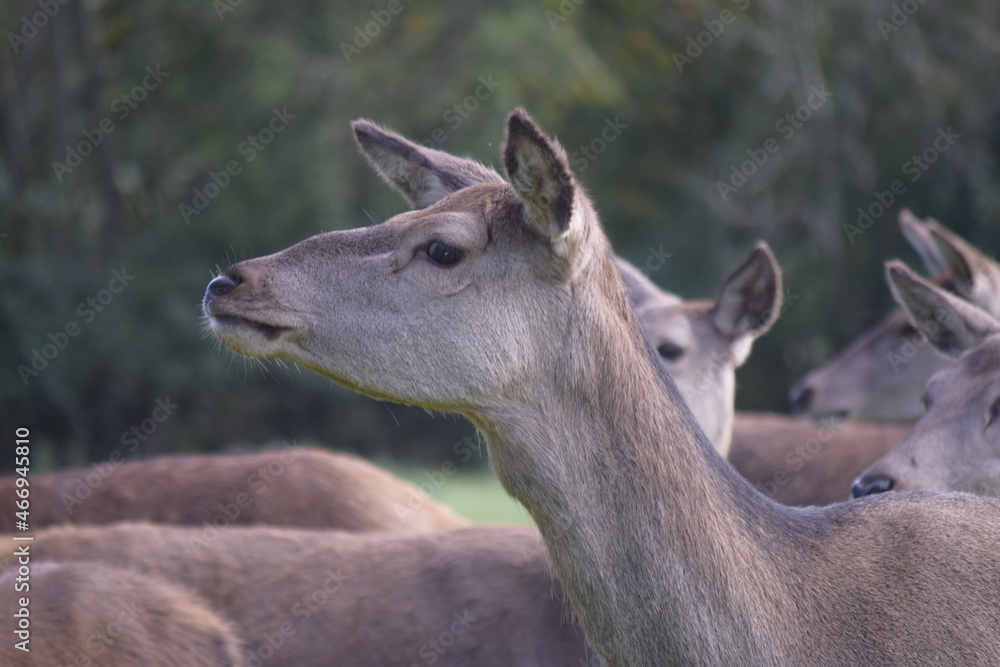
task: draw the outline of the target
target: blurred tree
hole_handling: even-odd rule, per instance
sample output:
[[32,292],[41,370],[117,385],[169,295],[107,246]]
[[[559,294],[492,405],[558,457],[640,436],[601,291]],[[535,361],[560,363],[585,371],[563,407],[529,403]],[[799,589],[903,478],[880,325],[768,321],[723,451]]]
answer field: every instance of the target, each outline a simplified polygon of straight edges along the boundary
[[[740,406],[781,410],[787,385],[890,307],[880,262],[906,251],[894,220],[900,206],[937,218],[988,251],[995,250],[1000,198],[996,178],[1000,139],[1000,102],[995,94],[1000,8],[985,0],[916,4],[916,13],[894,16],[894,3],[685,0],[647,5],[605,0],[496,3],[300,2],[290,6],[244,0],[65,3],[38,0],[3,3],[0,18],[7,43],[0,50],[0,323],[5,335],[0,364],[7,374],[0,397],[7,426],[32,425],[41,460],[60,465],[104,459],[133,428],[148,423],[159,398],[179,405],[134,452],[205,451],[282,439],[316,440],[362,453],[441,460],[470,429],[458,419],[432,419],[419,410],[379,404],[293,368],[239,359],[205,338],[198,302],[212,272],[237,259],[275,251],[317,232],[369,224],[404,209],[402,202],[369,171],[354,149],[348,122],[363,115],[433,146],[496,164],[505,113],[523,104],[577,156],[576,170],[596,198],[618,251],[641,264],[654,253],[669,256],[652,278],[686,297],[707,297],[756,237],[770,241],[785,269],[790,305],[741,373]],[[849,238],[844,229],[898,178],[907,186],[861,236]],[[905,166],[949,127],[959,137],[913,180]],[[111,289],[115,271],[136,276],[116,294]]]

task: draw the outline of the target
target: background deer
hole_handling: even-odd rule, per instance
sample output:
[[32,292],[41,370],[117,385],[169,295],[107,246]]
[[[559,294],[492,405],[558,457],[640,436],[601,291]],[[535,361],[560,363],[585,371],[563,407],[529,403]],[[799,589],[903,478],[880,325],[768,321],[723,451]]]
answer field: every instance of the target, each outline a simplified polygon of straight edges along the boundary
[[[367,395],[465,414],[485,434],[492,463],[505,489],[527,507],[539,526],[552,562],[595,649],[610,666],[681,664],[888,664],[920,662],[930,653],[943,663],[986,664],[1000,653],[1000,502],[971,496],[886,496],[821,508],[799,509],[780,506],[763,497],[719,457],[700,429],[640,328],[593,207],[571,173],[565,151],[539,129],[522,109],[510,114],[502,154],[510,184],[487,182],[462,188],[424,209],[401,214],[373,227],[318,235],[270,256],[239,262],[209,283],[204,306],[214,332],[226,345],[245,354],[286,358]],[[393,156],[371,155],[389,172],[409,173]],[[425,191],[445,180],[408,179],[410,190]],[[354,124],[361,143],[374,126],[362,121]]]
[[563,598],[561,586],[551,574],[538,531],[527,527],[473,527],[427,535],[368,534],[239,526],[220,531],[210,539],[197,528],[122,522],[111,526],[63,526],[36,533],[32,557],[50,562],[86,559],[161,577],[197,592],[234,624],[246,643],[244,656],[266,664],[309,666],[408,667],[414,664],[492,667],[598,667],[598,663]]
[[[936,353],[910,323],[903,309],[896,309],[875,326],[861,335],[835,358],[808,374],[791,389],[790,398],[794,408],[817,417],[833,415],[850,419],[871,420],[916,420],[922,413],[921,394],[928,379],[949,364],[949,360]],[[923,260],[939,284],[975,303],[996,316],[1000,316],[1000,266],[968,243],[932,219],[920,221],[904,208],[899,219],[904,235]]]
[[781,304],[781,271],[767,244],[760,242],[725,278],[714,301],[685,301],[661,290],[637,269],[620,258],[616,259],[630,299],[651,342],[701,427],[722,456],[728,455],[732,438],[735,407],[735,371],[749,356],[753,340],[769,330],[778,316]]
[[905,422],[871,422],[822,419],[817,423],[809,419],[769,413],[736,412],[733,445],[727,457],[740,474],[766,495],[781,504],[802,506],[825,505],[845,500],[850,497],[850,484],[864,469],[883,456],[905,436],[911,424]]
[[944,355],[958,360],[931,378],[924,392],[926,411],[905,438],[883,458],[867,469],[851,487],[856,497],[893,490],[962,491],[981,495],[1000,496],[1000,343],[1000,322],[981,309],[916,276],[898,261],[887,265],[887,278],[899,303],[905,308],[914,325],[922,331],[934,348]]
[[[0,573],[0,607],[4,610],[2,622],[4,641],[0,643],[0,663],[8,667],[61,667],[69,665],[100,665],[104,667],[133,667],[140,665],[151,667],[237,667],[243,665],[240,642],[231,625],[187,589],[155,577],[91,562],[75,562],[31,564],[30,577],[19,576],[16,566]],[[27,598],[30,624],[29,653],[15,647],[19,619],[14,616],[21,598]],[[30,584],[30,590],[14,590],[18,580]]]
[[[99,524],[130,520],[199,525],[262,524],[340,529],[357,531],[378,530],[417,532],[454,528],[468,523],[412,485],[355,456],[306,447],[292,447],[276,451],[236,454],[170,456],[31,475],[31,526],[37,528],[64,523]],[[0,477],[0,506],[15,508],[15,476]],[[0,531],[14,531],[14,510],[0,514]]]

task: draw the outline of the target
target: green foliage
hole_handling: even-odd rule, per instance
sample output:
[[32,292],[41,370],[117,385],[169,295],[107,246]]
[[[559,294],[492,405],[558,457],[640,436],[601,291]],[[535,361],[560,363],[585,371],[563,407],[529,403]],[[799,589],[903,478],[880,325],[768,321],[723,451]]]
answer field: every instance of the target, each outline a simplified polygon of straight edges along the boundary
[[[686,0],[642,6],[621,2],[420,3],[406,1],[363,47],[351,44],[392,3],[296,2],[68,2],[15,51],[8,36],[0,57],[0,282],[0,327],[2,331],[0,403],[9,426],[29,425],[46,459],[60,465],[103,459],[168,396],[181,407],[144,442],[139,453],[216,450],[230,443],[301,438],[369,454],[440,461],[469,430],[464,423],[358,397],[306,372],[237,359],[204,337],[198,302],[212,271],[236,259],[272,252],[314,233],[363,225],[400,211],[404,205],[367,168],[352,144],[348,122],[364,115],[429,143],[436,127],[446,133],[441,148],[496,164],[504,115],[522,104],[569,148],[602,146],[578,173],[594,195],[619,252],[640,264],[659,246],[673,256],[652,278],[686,297],[710,297],[727,269],[760,237],[772,243],[795,299],[741,373],[740,406],[781,410],[789,382],[828,355],[890,306],[880,262],[907,251],[894,221],[901,205],[937,218],[988,251],[995,251],[1000,195],[996,183],[1000,110],[996,91],[998,6],[986,0],[923,4],[899,29],[883,34],[892,6],[853,0],[825,3]],[[904,164],[949,126],[961,136],[864,234],[850,242],[843,228],[902,172]],[[17,370],[71,321],[81,330],[26,386]],[[717,185],[771,137],[780,147],[724,202]],[[136,277],[87,323],[77,311],[124,266]],[[810,87],[824,87],[833,95],[787,138],[775,125],[809,100]],[[3,32],[19,35],[38,3],[16,2],[0,6]],[[277,108],[295,117],[249,160],[248,137],[266,129]],[[231,162],[240,168],[196,216],[179,210],[215,184]],[[53,162],[66,163],[68,148],[88,141],[86,132],[101,139],[75,169],[57,175]],[[627,126],[613,142],[596,144],[605,123],[617,118]],[[157,65],[169,74],[143,93],[138,89]],[[690,38],[708,43],[690,63],[682,63]],[[94,135],[106,120],[114,131]]]

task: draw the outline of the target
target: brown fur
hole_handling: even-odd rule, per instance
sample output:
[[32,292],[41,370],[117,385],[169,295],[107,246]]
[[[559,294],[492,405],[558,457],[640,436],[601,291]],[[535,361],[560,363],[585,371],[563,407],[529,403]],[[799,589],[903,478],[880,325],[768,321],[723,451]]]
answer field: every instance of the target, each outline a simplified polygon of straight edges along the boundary
[[[762,496],[714,451],[656,357],[630,305],[594,208],[570,171],[563,152],[520,108],[509,115],[503,156],[510,185],[481,183],[370,228],[321,234],[273,255],[240,262],[211,282],[203,304],[213,330],[224,343],[247,354],[288,358],[365,394],[465,414],[485,433],[493,465],[505,489],[528,509],[538,524],[551,560],[592,646],[611,667],[659,667],[663,665],[888,665],[921,663],[930,655],[942,664],[993,665],[1000,652],[1000,501],[964,495],[896,494],[820,508],[787,508]],[[463,253],[454,266],[440,266],[426,251],[434,241],[452,244]],[[385,254],[364,254],[365,246],[395,243]],[[279,330],[274,338],[260,334],[261,326]]]
[[[235,454],[167,456],[112,465],[108,462],[89,468],[65,470],[31,476],[31,526],[36,528],[65,523],[101,524],[130,520],[199,525],[260,524],[341,529],[358,531],[381,530],[419,532],[466,526],[466,522],[415,487],[357,457],[314,448],[294,447],[276,451]],[[0,506],[12,509],[0,515],[0,530],[13,531],[16,476],[0,477]]]
[[826,505],[848,499],[851,495],[851,484],[861,471],[880,458],[905,436],[911,424],[906,422],[834,422],[828,419],[820,422],[777,414],[736,412],[733,441],[728,458],[737,471],[766,495],[785,505]]
[[[232,527],[206,543],[201,532],[195,528],[126,523],[109,526],[64,526],[37,533],[31,550],[36,561],[92,560],[159,576],[191,588],[232,621],[246,642],[245,656],[256,655],[266,665],[381,667],[431,665],[493,667],[566,667],[597,666],[565,602],[558,582],[551,576],[540,537],[535,529],[515,527],[475,527],[427,535],[364,534],[257,527]],[[455,626],[453,637],[440,638],[462,617],[466,627]],[[439,640],[442,651],[429,644]]]
[[[29,577],[30,591],[15,591],[16,568],[0,572],[0,607],[3,611],[3,640],[0,644],[0,663],[6,667],[63,667],[67,666],[136,667],[235,667],[242,665],[241,644],[229,623],[209,608],[204,601],[187,590],[155,576],[141,574],[92,562],[32,563]],[[13,615],[20,607],[21,598],[28,599],[29,629],[28,652],[16,648],[15,643],[24,639],[15,634],[19,627]]]

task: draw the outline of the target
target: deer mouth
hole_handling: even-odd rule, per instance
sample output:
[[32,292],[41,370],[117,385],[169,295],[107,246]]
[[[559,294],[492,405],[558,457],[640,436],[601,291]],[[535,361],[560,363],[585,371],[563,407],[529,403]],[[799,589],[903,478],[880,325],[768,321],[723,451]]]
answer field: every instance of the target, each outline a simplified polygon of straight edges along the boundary
[[293,329],[290,327],[270,324],[234,315],[211,315],[210,319],[213,329],[220,333],[216,328],[218,326],[224,331],[227,329],[247,330],[248,329],[259,333],[264,336],[267,340],[272,341],[276,340],[284,333]]

